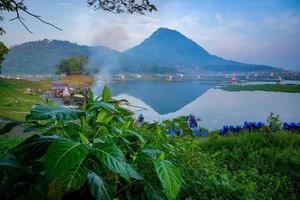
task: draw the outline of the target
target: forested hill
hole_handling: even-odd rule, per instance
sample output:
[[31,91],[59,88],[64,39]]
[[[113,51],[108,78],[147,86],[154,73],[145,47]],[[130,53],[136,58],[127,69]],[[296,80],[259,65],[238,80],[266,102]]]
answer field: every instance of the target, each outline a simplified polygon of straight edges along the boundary
[[53,73],[55,72],[55,66],[63,59],[72,56],[76,56],[83,55],[88,57],[93,58],[89,64],[90,65],[96,65],[101,66],[106,65],[114,62],[111,60],[117,60],[118,52],[105,47],[99,46],[92,47],[88,46],[80,45],[66,41],[54,40],[49,40],[45,39],[41,41],[28,42],[20,45],[15,46],[11,48],[3,63],[2,72],[5,73],[34,73],[38,74]]
[[111,71],[157,73],[174,73],[178,72],[187,73],[191,73],[205,71],[219,72],[264,71],[277,71],[281,69],[268,66],[248,64],[238,62],[224,59],[208,52],[198,44],[177,31],[165,28],[159,28],[140,44],[121,53],[102,46],[86,46],[80,45],[66,41],[52,40],[45,40],[26,43],[12,47],[5,59],[2,69],[3,73],[55,73],[55,67],[63,58],[82,55],[90,57],[87,68],[99,71],[104,67]]

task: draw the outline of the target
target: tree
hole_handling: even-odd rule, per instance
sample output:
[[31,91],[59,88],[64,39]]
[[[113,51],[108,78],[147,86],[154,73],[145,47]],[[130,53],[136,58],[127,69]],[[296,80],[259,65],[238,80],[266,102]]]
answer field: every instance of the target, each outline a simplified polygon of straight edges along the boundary
[[[122,13],[127,12],[131,14],[135,13],[144,14],[147,12],[157,11],[155,5],[151,4],[149,0],[87,0],[87,5],[96,10],[101,9],[109,12],[118,13]],[[33,32],[28,28],[24,22],[25,18],[21,16],[22,12],[40,21],[57,29],[62,31],[63,30],[55,25],[44,20],[40,16],[29,11],[29,10],[25,4],[24,0],[0,0],[0,11],[13,12],[17,15],[9,21],[17,20],[31,33]],[[0,27],[0,35],[6,32]],[[2,17],[0,15],[0,21]]]
[[68,75],[75,74],[80,74],[84,72],[84,66],[86,65],[87,61],[87,57],[85,56],[73,56],[75,57],[70,57],[62,60],[56,67],[57,69],[56,74],[60,74],[64,73]]
[[4,56],[8,53],[9,49],[7,48],[3,42],[0,42],[0,74],[1,72],[1,65],[4,59]]

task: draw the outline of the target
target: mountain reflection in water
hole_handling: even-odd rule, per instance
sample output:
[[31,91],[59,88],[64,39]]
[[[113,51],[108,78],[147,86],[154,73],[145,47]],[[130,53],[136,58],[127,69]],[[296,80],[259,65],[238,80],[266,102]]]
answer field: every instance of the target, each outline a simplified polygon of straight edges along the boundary
[[[142,113],[147,121],[170,119],[179,116],[184,116],[192,113],[204,120],[199,124],[211,130],[222,128],[223,125],[240,125],[245,121],[265,121],[267,117],[271,112],[278,113],[283,121],[300,121],[300,94],[273,92],[260,92],[262,91],[252,92],[247,91],[239,92],[229,92],[218,89],[213,89],[214,85],[211,85],[198,82],[177,82],[149,81],[131,81],[127,82],[117,83],[109,85],[116,99],[127,99],[131,104],[146,108],[146,110],[130,107],[128,108],[134,111],[136,115]],[[100,88],[96,86],[93,88],[99,95]]]

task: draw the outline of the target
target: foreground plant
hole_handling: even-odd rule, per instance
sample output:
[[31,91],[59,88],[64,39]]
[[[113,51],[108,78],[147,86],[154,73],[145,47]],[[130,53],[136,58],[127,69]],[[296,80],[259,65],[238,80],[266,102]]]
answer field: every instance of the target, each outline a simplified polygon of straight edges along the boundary
[[[175,199],[181,187],[182,179],[179,171],[170,161],[166,160],[164,152],[156,149],[148,149],[142,136],[135,131],[132,114],[129,110],[124,109],[121,105],[129,103],[125,100],[115,100],[111,98],[109,89],[105,86],[102,96],[95,99],[90,91],[87,95],[87,103],[82,106],[81,110],[77,110],[43,105],[37,105],[33,107],[25,122],[26,131],[34,131],[41,134],[32,136],[19,145],[9,151],[13,157],[8,160],[2,160],[0,164],[3,180],[1,184],[1,199],[8,199],[20,197],[32,197],[42,199],[70,199],[79,198],[86,199],[90,198],[95,199]],[[2,133],[9,131],[15,124],[5,126]]]

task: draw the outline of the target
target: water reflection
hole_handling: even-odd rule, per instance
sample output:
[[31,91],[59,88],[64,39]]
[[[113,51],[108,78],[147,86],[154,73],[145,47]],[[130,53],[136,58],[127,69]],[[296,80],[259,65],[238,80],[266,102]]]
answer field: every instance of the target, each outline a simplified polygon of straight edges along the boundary
[[221,128],[224,124],[231,125],[237,125],[241,124],[245,121],[265,121],[268,115],[272,112],[280,114],[281,119],[285,121],[300,121],[300,94],[273,92],[263,92],[259,91],[255,92],[248,91],[238,92],[229,92],[218,89],[213,89],[213,85],[194,83],[175,83],[165,82],[144,81],[140,82],[128,82],[120,84],[113,84],[111,87],[113,94],[118,99],[128,99],[131,104],[146,108],[147,110],[130,107],[137,115],[142,113],[147,121],[169,119],[179,116],[187,115],[191,113],[201,117],[203,121],[199,124],[212,130]]
[[[125,93],[138,99],[139,99],[149,106],[155,111],[160,114],[165,114],[177,111],[186,105],[190,103],[200,96],[210,88],[215,86],[211,84],[207,84],[196,82],[179,82],[157,81],[147,81],[137,80],[135,81],[128,81],[113,83],[109,85],[112,91],[112,95],[116,96],[122,93]],[[96,87],[93,91],[101,91],[101,89]]]

